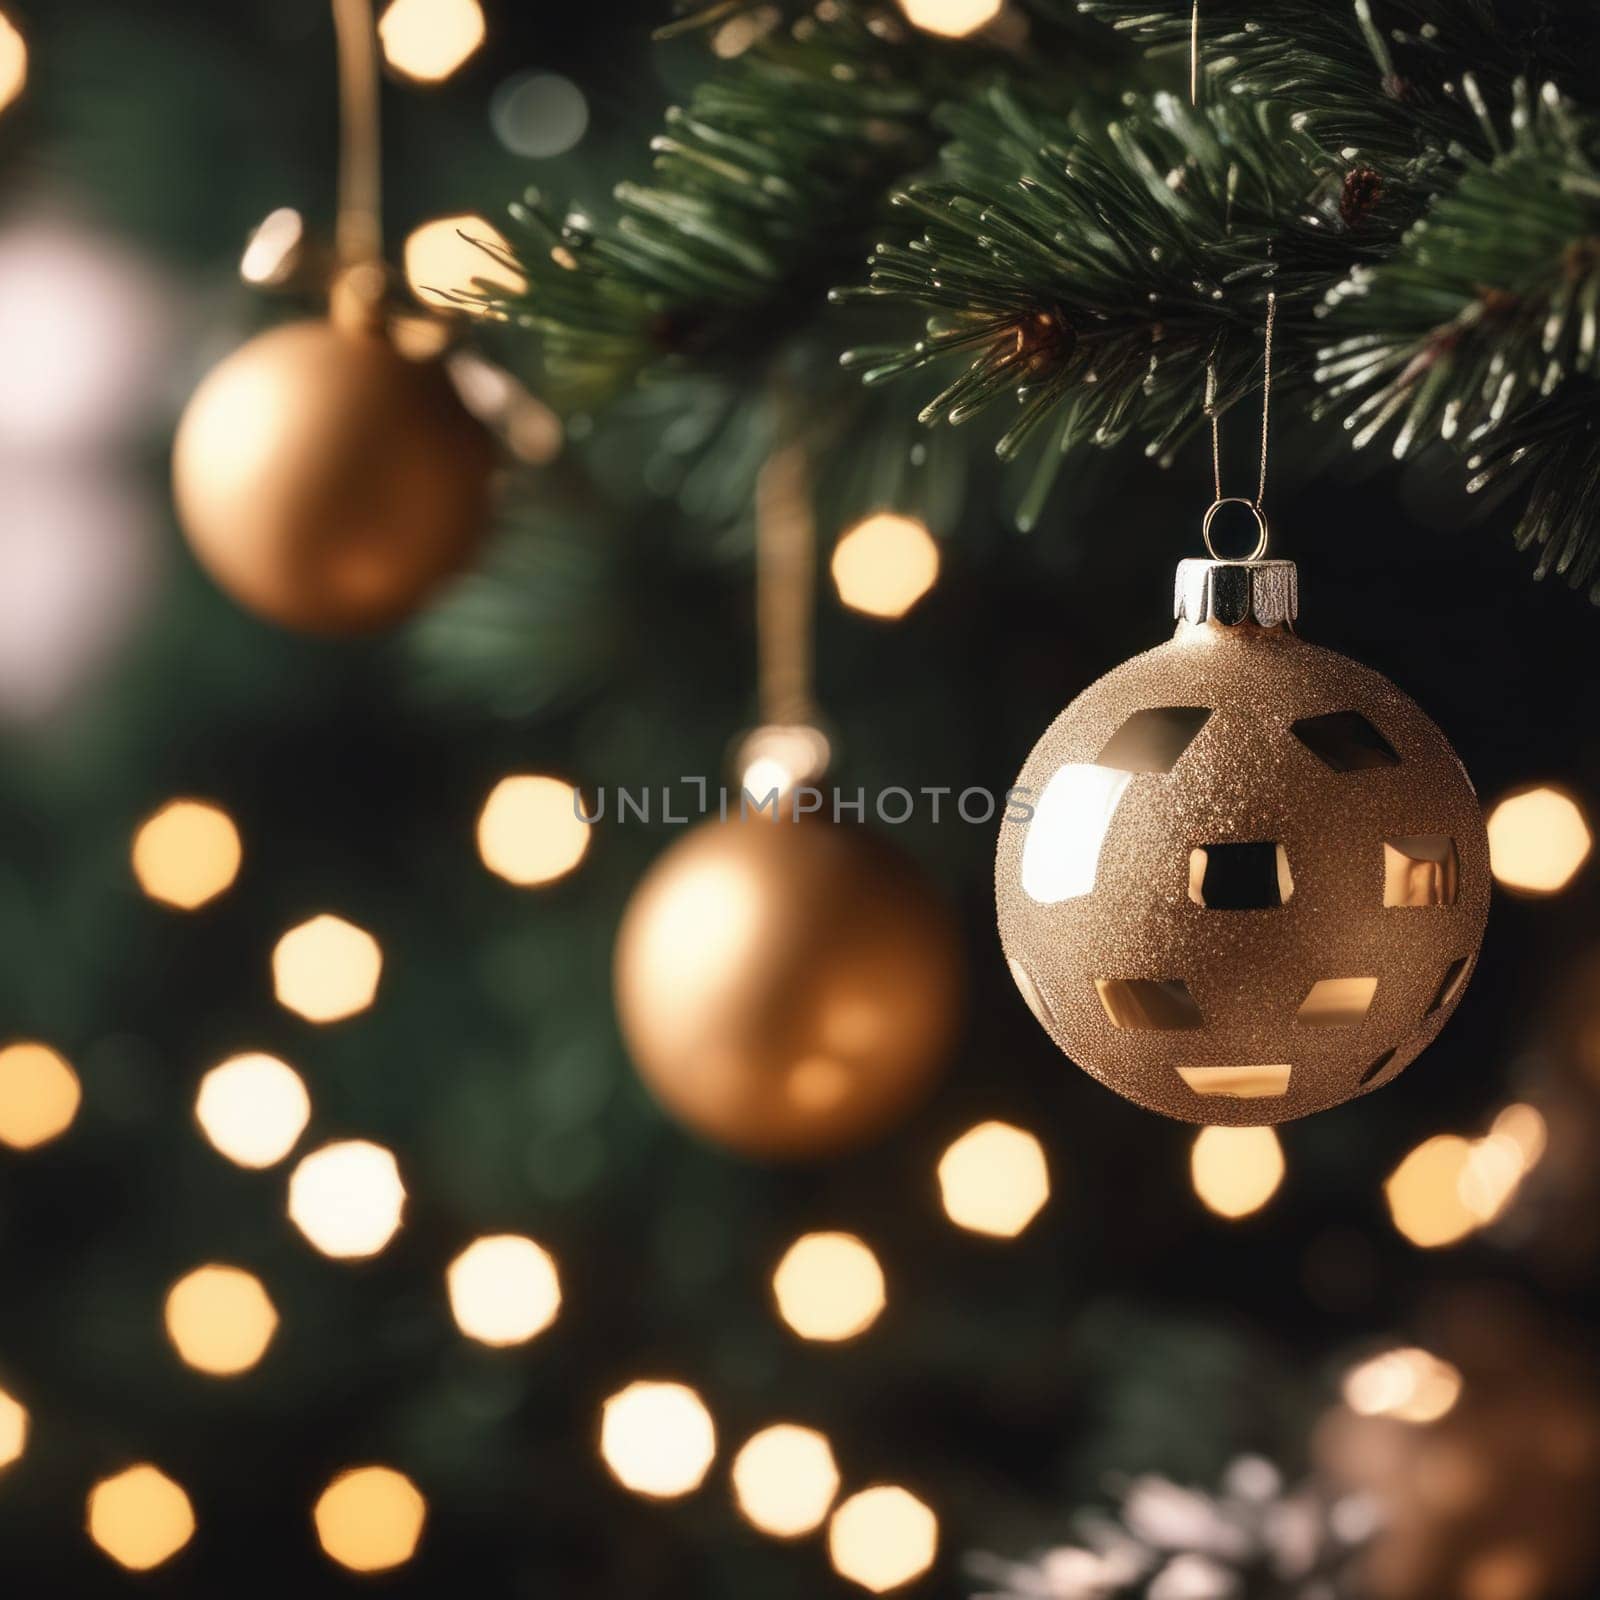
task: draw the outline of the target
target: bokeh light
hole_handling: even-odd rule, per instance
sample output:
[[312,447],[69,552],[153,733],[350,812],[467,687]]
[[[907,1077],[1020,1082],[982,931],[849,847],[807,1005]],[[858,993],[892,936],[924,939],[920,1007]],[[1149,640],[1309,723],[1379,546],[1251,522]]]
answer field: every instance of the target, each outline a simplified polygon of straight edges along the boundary
[[284,934],[273,951],[272,964],[276,996],[282,1005],[313,1023],[328,1023],[348,1018],[372,1005],[382,970],[382,951],[371,934],[337,916],[321,913]]
[[695,1390],[676,1382],[637,1381],[603,1402],[600,1448],[605,1463],[618,1482],[635,1493],[656,1498],[672,1498],[692,1492],[702,1483],[716,1453],[716,1435],[711,1415]]
[[1507,887],[1533,896],[1557,893],[1567,885],[1591,853],[1593,839],[1581,807],[1572,796],[1554,787],[1542,786],[1504,797],[1492,810],[1487,821],[1491,869],[1496,880]]
[[288,283],[295,273],[306,238],[304,218],[293,207],[278,207],[268,214],[252,233],[240,260],[239,274],[245,282],[256,286],[273,287]]
[[358,1572],[378,1572],[392,1569],[410,1560],[420,1540],[427,1512],[425,1499],[408,1477],[390,1467],[374,1465],[350,1469],[334,1479],[317,1500],[312,1514],[318,1540],[327,1555],[342,1566]]
[[0,1388],[0,1468],[6,1467],[20,1458],[26,1448],[29,1425],[28,1413],[23,1405],[4,1390]]
[[1450,1134],[1433,1136],[1410,1152],[1385,1182],[1385,1193],[1395,1228],[1412,1243],[1423,1248],[1436,1248],[1456,1243],[1479,1227],[1480,1218],[1463,1197],[1463,1179],[1473,1155],[1473,1143],[1459,1136]]
[[195,910],[219,896],[235,882],[243,854],[237,828],[227,813],[215,805],[189,798],[169,802],[143,823],[135,833],[131,856],[133,872],[146,896],[181,910]]
[[174,281],[113,235],[88,228],[57,207],[35,215],[11,216],[0,228],[0,348],[6,352],[5,370],[0,373],[0,441],[13,471],[18,457],[59,459],[74,451],[86,452],[73,463],[79,477],[92,468],[87,454],[143,437],[148,426],[150,395],[160,390],[186,325]]
[[552,777],[537,775],[517,775],[504,778],[491,792],[478,819],[477,840],[481,859],[490,870],[513,884],[526,887],[550,883],[575,869],[587,850],[592,827],[577,816],[574,786]]
[[72,1124],[81,1101],[81,1089],[76,1074],[60,1054],[39,1042],[17,1042],[0,1049],[0,1142],[16,1149],[30,1149],[58,1137]]
[[876,1485],[851,1496],[834,1512],[829,1529],[829,1554],[837,1573],[874,1593],[884,1593],[914,1580],[932,1565],[938,1546],[938,1525],[932,1509],[906,1490],[894,1485]]
[[447,1286],[453,1317],[464,1335],[494,1347],[520,1344],[536,1336],[554,1321],[562,1301],[556,1265],[550,1255],[532,1239],[513,1235],[479,1237],[456,1257],[447,1270]]
[[341,1260],[371,1257],[385,1247],[401,1225],[406,1194],[393,1153],[368,1141],[352,1140],[327,1144],[301,1160],[290,1177],[288,1215],[309,1242],[322,1253]]
[[488,245],[500,251],[509,251],[509,242],[490,222],[475,213],[445,216],[422,223],[409,234],[404,245],[404,269],[408,287],[420,301],[440,309],[471,312],[480,309],[471,302],[481,293],[480,284],[515,295],[527,287],[522,276],[481,246]]
[[830,1444],[824,1434],[797,1424],[779,1423],[760,1430],[745,1443],[734,1459],[731,1475],[735,1499],[742,1514],[758,1530],[778,1538],[795,1538],[815,1530],[824,1521],[839,1489],[840,1477]]
[[772,1286],[780,1316],[798,1335],[809,1340],[836,1342],[855,1337],[871,1326],[887,1303],[883,1272],[872,1250],[859,1237],[839,1231],[804,1235],[789,1248],[774,1271]]
[[20,95],[27,81],[28,53],[24,38],[7,16],[0,12],[0,110],[5,109]]
[[262,1053],[250,1053],[232,1057],[207,1072],[201,1081],[195,1104],[195,1116],[207,1139],[218,1152],[242,1167],[258,1169],[273,1165],[288,1155],[307,1125],[311,1111],[310,1097],[299,1074],[278,1058]]
[[878,513],[859,522],[840,539],[832,555],[831,572],[839,596],[845,605],[872,616],[891,619],[903,616],[936,582],[940,565],[939,549],[923,523],[894,513]]
[[143,1462],[96,1484],[88,1495],[87,1528],[92,1541],[121,1566],[138,1572],[153,1569],[170,1559],[190,1541],[196,1527],[192,1505],[184,1489],[154,1466]]
[[1417,1425],[1437,1421],[1453,1408],[1463,1387],[1459,1369],[1420,1348],[1410,1347],[1387,1351],[1359,1364],[1346,1374],[1342,1388],[1345,1403],[1359,1415],[1387,1417]]
[[991,1121],[975,1126],[947,1147],[937,1168],[943,1206],[950,1220],[964,1229],[997,1237],[1010,1238],[1021,1233],[1046,1203],[1051,1192],[1044,1151],[1033,1134],[1003,1122]]
[[[103,679],[119,658],[119,647],[143,614],[159,583],[165,526],[158,534],[154,502],[141,476],[121,456],[111,456],[97,443],[60,451],[43,442],[11,451],[0,417],[0,448],[6,468],[0,476],[0,722],[43,725],[69,707],[77,694]],[[0,324],[6,320],[4,244],[0,233]],[[0,411],[5,384],[26,382],[11,373],[0,379]]]
[[775,792],[781,801],[797,783],[812,783],[828,767],[831,757],[830,741],[822,731],[806,723],[777,723],[758,726],[740,741],[734,760],[743,792],[751,798],[746,803],[753,809],[762,805]]
[[1508,1139],[1516,1146],[1521,1155],[1525,1172],[1537,1166],[1545,1152],[1548,1136],[1548,1129],[1543,1115],[1533,1106],[1523,1103],[1511,1103],[1499,1113],[1492,1124],[1490,1136]]
[[213,1376],[233,1376],[249,1370],[261,1360],[278,1326],[278,1314],[261,1281],[249,1272],[230,1266],[209,1263],[190,1272],[172,1286],[165,1303],[165,1323],[169,1338],[185,1364]]
[[912,24],[926,32],[945,37],[957,38],[967,36],[994,21],[1002,11],[1002,0],[900,0],[901,9]]
[[517,74],[499,86],[490,100],[490,123],[502,144],[514,154],[531,159],[550,158],[564,153],[579,142],[589,126],[588,104],[580,88],[568,78],[548,71]]
[[1263,1207],[1278,1189],[1286,1169],[1280,1141],[1272,1127],[1232,1127],[1214,1126],[1201,1129],[1193,1144],[1190,1159],[1191,1177],[1195,1192],[1205,1206],[1219,1216],[1237,1220]]
[[1542,1114],[1532,1105],[1514,1103],[1501,1110],[1482,1139],[1468,1139],[1452,1134],[1432,1137],[1409,1153],[1385,1184],[1394,1226],[1413,1243],[1428,1249],[1453,1244],[1495,1221],[1506,1210],[1527,1175],[1543,1159],[1548,1131]]
[[446,79],[479,49],[485,37],[485,19],[478,0],[393,0],[378,21],[378,34],[387,65],[415,81],[433,83]]

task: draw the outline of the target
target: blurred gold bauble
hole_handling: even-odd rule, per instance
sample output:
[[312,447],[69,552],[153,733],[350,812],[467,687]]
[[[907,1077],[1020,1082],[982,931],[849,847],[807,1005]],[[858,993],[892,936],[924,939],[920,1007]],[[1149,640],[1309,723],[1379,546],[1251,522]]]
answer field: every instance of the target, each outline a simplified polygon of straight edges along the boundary
[[246,607],[279,624],[308,631],[342,635],[379,628],[405,617],[470,556],[487,520],[492,441],[457,396],[439,360],[408,360],[378,328],[319,318],[281,326],[250,341],[211,372],[193,396],[180,423],[174,450],[174,486],[178,511],[196,555],[220,586]]
[[1530,1303],[1499,1288],[1460,1289],[1425,1310],[1418,1332],[1428,1352],[1459,1371],[1460,1395],[1443,1414],[1429,1420],[1408,1420],[1402,1406],[1378,1407],[1362,1415],[1342,1404],[1326,1414],[1313,1433],[1312,1454],[1320,1471],[1340,1490],[1371,1496],[1379,1529],[1358,1570],[1358,1592],[1375,1600],[1540,1600],[1595,1594],[1600,1567],[1600,1408],[1590,1351],[1536,1313]]
[[1462,994],[1482,939],[1489,894],[1488,846],[1479,806],[1463,767],[1430,719],[1381,675],[1296,637],[1294,566],[1288,562],[1182,563],[1176,637],[1117,668],[1083,692],[1045,732],[1016,781],[1034,814],[1002,825],[996,867],[1001,940],[1019,990],[1058,1046],[1100,1082],[1147,1108],[1194,1123],[1271,1124],[1331,1107],[1392,1080],[1438,1033]]
[[755,816],[700,824],[672,846],[643,879],[624,913],[615,950],[615,988],[622,1030],[643,1080],[668,1111],[698,1134],[745,1155],[770,1158],[815,1158],[883,1132],[928,1088],[951,1045],[964,987],[952,917],[908,857],[863,827]]

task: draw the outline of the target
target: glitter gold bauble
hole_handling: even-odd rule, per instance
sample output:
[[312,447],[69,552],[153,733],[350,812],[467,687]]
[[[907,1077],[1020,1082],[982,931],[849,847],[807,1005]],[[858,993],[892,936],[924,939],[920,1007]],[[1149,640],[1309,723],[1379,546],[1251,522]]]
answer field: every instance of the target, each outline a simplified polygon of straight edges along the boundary
[[1115,669],[1082,693],[1044,733],[1016,782],[1032,818],[1009,806],[997,850],[997,901],[1002,942],[1017,987],[1058,1046],[1096,1079],[1144,1107],[1190,1122],[1241,1125],[1273,1123],[1323,1110],[1390,1081],[1437,1035],[1462,994],[1481,942],[1489,895],[1488,847],[1479,805],[1464,769],[1435,725],[1384,677],[1294,633],[1296,581],[1292,563],[1185,561],[1179,569],[1176,637]]
[[381,628],[406,616],[471,555],[487,519],[492,447],[488,435],[462,404],[438,359],[408,360],[379,328],[317,318],[284,325],[251,340],[208,375],[192,398],[180,423],[174,450],[174,488],[179,516],[199,560],[222,588],[249,609],[286,627],[339,635]]
[[673,1116],[706,1139],[746,1155],[767,1158],[816,1158],[887,1130],[930,1085],[950,1047],[960,1008],[962,972],[952,918],[919,871],[900,851],[864,827],[752,815],[699,824],[671,847],[644,878],[625,911],[615,947],[615,985],[619,1017],[629,1050],[647,1087]]

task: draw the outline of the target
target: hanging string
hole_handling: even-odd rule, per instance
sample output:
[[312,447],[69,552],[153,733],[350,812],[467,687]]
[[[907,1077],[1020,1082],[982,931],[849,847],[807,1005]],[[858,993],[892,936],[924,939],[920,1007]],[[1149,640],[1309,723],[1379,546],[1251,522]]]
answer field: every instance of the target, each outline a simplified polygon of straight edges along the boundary
[[792,443],[780,446],[761,467],[756,488],[758,691],[760,716],[764,724],[789,726],[813,724],[817,716],[813,693],[813,617],[815,601],[815,534],[807,457],[803,446]]
[[1200,13],[1199,0],[1194,0],[1191,17],[1190,42],[1190,103],[1192,108],[1198,104],[1199,29]]
[[[1219,506],[1228,503],[1248,504],[1256,514],[1260,535],[1256,554],[1265,553],[1266,529],[1263,509],[1268,467],[1272,359],[1276,312],[1276,291],[1268,289],[1263,347],[1263,377],[1258,482],[1254,501],[1224,496],[1222,485],[1220,429],[1220,416],[1216,406],[1217,374],[1215,350],[1209,355],[1206,364],[1203,409],[1210,423],[1214,498],[1203,525],[1208,549],[1210,524]],[[1194,0],[1191,12],[1189,69],[1190,105],[1197,108],[1199,101],[1200,29],[1200,0]]]
[[340,107],[340,153],[336,251],[341,267],[351,268],[381,261],[382,249],[379,81],[376,34],[371,0],[332,0],[338,59]]
[[[1258,512],[1262,510],[1267,482],[1272,364],[1276,309],[1276,291],[1268,290],[1263,352],[1263,375],[1258,484],[1253,506]],[[1207,360],[1204,408],[1211,426],[1214,499],[1224,500],[1221,477],[1220,440],[1220,419],[1215,406],[1216,392],[1216,374],[1215,359],[1213,355]]]

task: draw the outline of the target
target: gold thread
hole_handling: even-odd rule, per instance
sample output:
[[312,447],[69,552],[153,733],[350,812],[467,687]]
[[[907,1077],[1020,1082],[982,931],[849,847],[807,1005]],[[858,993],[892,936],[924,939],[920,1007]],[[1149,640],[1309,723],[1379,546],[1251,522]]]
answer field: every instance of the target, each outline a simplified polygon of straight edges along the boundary
[[[1269,289],[1267,297],[1263,361],[1263,390],[1258,482],[1254,506],[1262,536],[1257,551],[1250,559],[1259,559],[1266,550],[1266,524],[1261,514],[1267,481],[1272,360],[1276,312],[1276,292]],[[1217,371],[1214,347],[1206,362],[1203,411],[1209,420],[1211,436],[1214,500],[1206,514],[1204,526],[1207,530],[1218,506],[1227,503],[1250,503],[1243,500],[1223,496],[1220,451],[1220,418],[1216,408]],[[1190,107],[1198,106],[1200,0],[1194,0],[1191,15],[1190,40]],[[1204,542],[1215,557],[1208,535]]]
[[1199,0],[1194,0],[1191,17],[1190,42],[1190,103],[1192,107],[1198,104],[1199,21]]
[[340,110],[340,157],[336,247],[339,264],[347,269],[382,260],[381,182],[381,133],[376,32],[371,0],[332,0],[338,59]]
[[810,476],[804,447],[791,443],[778,448],[763,465],[756,486],[758,683],[760,713],[764,724],[813,724],[816,714],[813,696],[813,618],[815,587],[815,529],[810,500]]

